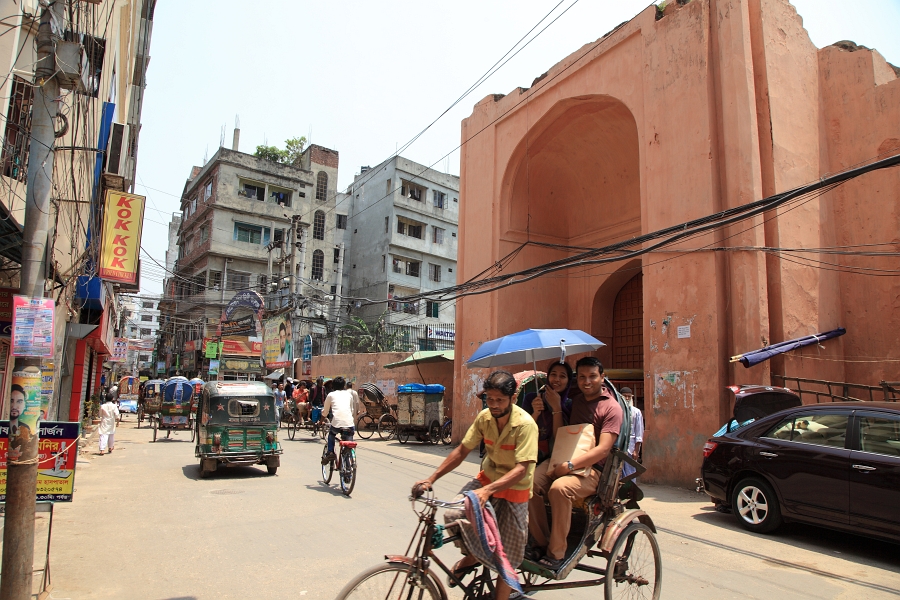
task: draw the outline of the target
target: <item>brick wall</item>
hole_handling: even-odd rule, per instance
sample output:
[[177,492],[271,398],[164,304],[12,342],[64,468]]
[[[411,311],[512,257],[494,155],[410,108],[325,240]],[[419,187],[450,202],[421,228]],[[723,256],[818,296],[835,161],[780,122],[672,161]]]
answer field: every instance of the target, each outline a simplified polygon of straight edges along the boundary
[[316,164],[337,169],[339,162],[339,155],[338,151],[315,145],[309,145],[310,157],[311,164]]

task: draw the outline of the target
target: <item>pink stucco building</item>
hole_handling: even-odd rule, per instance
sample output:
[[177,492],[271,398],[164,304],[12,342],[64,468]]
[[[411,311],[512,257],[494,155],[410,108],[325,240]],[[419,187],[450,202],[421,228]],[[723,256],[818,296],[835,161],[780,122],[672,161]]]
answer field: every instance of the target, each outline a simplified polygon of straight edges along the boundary
[[[529,241],[503,269],[518,270],[569,256],[578,248],[603,246],[767,197],[863,162],[900,152],[900,83],[897,70],[875,51],[848,44],[815,48],[788,0],[696,0],[672,2],[660,16],[653,7],[559,62],[526,89],[482,99],[462,125],[459,282],[472,278]],[[463,366],[480,342],[530,327],[563,327],[587,330],[608,344],[597,354],[608,368],[641,368],[648,434],[644,454],[653,481],[686,484],[697,475],[703,441],[730,416],[728,384],[770,382],[773,374],[865,383],[900,379],[900,281],[896,257],[766,252],[760,248],[821,249],[876,244],[875,250],[896,252],[900,243],[900,167],[862,176],[820,196],[627,262],[567,269],[492,293],[461,298],[457,305],[455,433],[458,437],[481,407],[473,395],[481,376]],[[749,369],[728,362],[733,354],[839,326],[847,328],[846,336]]]

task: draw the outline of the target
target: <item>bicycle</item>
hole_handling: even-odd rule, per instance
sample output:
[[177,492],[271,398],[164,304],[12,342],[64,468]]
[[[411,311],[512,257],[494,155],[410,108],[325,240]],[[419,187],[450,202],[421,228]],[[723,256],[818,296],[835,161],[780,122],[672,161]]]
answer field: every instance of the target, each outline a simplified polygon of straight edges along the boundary
[[441,442],[445,445],[449,445],[451,443],[452,433],[452,419],[448,418],[444,423],[441,428],[440,433],[440,438]]
[[[331,478],[336,469],[339,473],[339,481],[343,494],[349,497],[355,485],[357,469],[356,452],[357,442],[353,441],[347,441],[343,440],[339,440],[340,448],[336,454],[336,458],[322,464],[322,475],[324,484],[330,484]],[[324,459],[328,453],[327,443],[323,448],[322,458]],[[335,431],[340,433],[343,438],[344,432],[336,429]]]
[[[643,511],[622,511],[621,505],[615,504],[607,518],[604,510],[586,525],[581,546],[572,553],[566,564],[555,574],[525,559],[519,570],[525,581],[522,588],[525,593],[554,589],[566,589],[604,585],[606,600],[617,598],[648,598],[658,600],[661,592],[661,564],[659,547],[653,534],[655,527]],[[386,555],[386,562],[365,570],[349,582],[337,595],[337,600],[367,600],[377,598],[391,598],[444,600],[448,593],[430,565],[435,564],[446,574],[448,582],[458,587],[466,600],[480,600],[494,597],[494,585],[491,571],[486,567],[475,568],[470,581],[464,582],[468,574],[459,576],[435,555],[434,550],[461,538],[459,532],[445,537],[444,526],[436,523],[435,515],[439,509],[460,508],[464,503],[439,501],[430,492],[420,497],[410,497],[414,513],[418,515],[419,521],[405,555]],[[601,577],[587,580],[563,581],[574,569]],[[606,569],[581,563],[583,558],[595,556],[607,559]],[[587,508],[592,511],[600,506],[591,499]],[[426,506],[420,510],[415,506],[418,501]],[[592,549],[596,544],[600,550]]]

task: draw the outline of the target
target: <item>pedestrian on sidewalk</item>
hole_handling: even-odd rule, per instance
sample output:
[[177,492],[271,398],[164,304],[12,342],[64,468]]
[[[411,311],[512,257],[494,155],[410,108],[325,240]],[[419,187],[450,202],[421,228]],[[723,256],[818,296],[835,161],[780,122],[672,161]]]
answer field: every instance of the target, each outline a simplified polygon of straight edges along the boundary
[[107,448],[111,454],[114,448],[114,439],[117,421],[120,416],[119,410],[115,403],[115,396],[112,391],[106,395],[106,402],[100,406],[99,443],[99,454],[103,455]]

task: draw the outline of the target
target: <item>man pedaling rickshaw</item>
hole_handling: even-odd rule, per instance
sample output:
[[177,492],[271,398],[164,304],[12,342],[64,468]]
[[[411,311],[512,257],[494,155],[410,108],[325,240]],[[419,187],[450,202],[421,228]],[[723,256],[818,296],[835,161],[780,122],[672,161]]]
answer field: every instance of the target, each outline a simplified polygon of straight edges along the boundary
[[[538,427],[529,414],[515,404],[516,381],[511,373],[504,371],[494,371],[484,382],[483,389],[487,397],[487,407],[478,415],[459,446],[449,455],[431,476],[414,484],[411,494],[419,496],[440,478],[460,465],[471,451],[484,442],[486,450],[478,476],[463,487],[460,494],[471,491],[478,497],[482,509],[489,499],[495,512],[502,545],[509,563],[515,570],[523,560],[528,533],[528,509],[538,451]],[[474,528],[461,525],[460,530],[465,556],[452,568],[455,576],[460,577],[476,569],[479,563],[492,564],[493,558],[481,556],[481,545]],[[504,600],[510,598],[511,587],[501,577],[497,577],[495,599]],[[452,525],[466,518],[462,510],[448,510],[444,516],[445,522]]]

